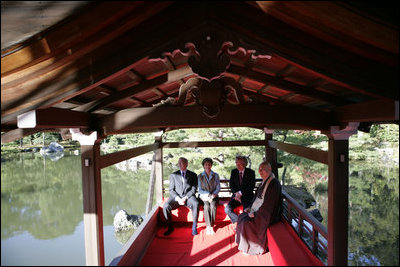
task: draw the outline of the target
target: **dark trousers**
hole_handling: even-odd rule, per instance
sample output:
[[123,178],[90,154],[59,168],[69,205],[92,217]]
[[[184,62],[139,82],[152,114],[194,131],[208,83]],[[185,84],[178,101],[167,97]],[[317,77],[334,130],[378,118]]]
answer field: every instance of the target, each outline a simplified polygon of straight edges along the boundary
[[[232,223],[233,223],[237,222],[238,218],[238,216],[234,211],[235,208],[241,205],[242,205],[242,203],[236,200],[232,197],[231,199],[225,208],[225,212],[229,217]],[[250,203],[246,203],[248,202],[244,203],[243,204],[243,209],[244,209],[248,207]]]
[[204,202],[204,216],[206,224],[206,226],[214,227],[214,224],[216,216],[216,212],[218,203],[218,198],[214,198],[211,202],[207,201]]
[[[167,224],[171,224],[171,211],[178,208],[180,206],[179,203],[172,198],[169,198],[163,207],[163,214]],[[196,197],[192,196],[186,201],[185,206],[189,207],[191,209],[193,217],[193,226],[197,226],[198,217],[199,203]]]

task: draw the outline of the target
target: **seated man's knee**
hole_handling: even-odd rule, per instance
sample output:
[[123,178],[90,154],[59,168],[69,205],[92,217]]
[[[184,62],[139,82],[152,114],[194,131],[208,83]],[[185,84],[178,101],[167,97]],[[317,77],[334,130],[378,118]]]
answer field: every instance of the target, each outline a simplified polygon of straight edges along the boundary
[[191,204],[189,205],[191,206],[195,209],[197,209],[199,205],[199,201],[195,198],[191,198],[190,201],[191,202],[187,204]]

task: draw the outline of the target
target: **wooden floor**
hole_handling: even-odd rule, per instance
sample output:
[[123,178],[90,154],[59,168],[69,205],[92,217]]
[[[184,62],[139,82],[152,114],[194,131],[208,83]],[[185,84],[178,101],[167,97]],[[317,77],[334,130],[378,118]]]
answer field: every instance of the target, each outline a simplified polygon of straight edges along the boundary
[[[172,211],[171,216],[175,230],[169,235],[164,237],[167,227],[163,218],[161,206],[155,207],[146,219],[110,265],[129,266],[135,265],[148,266],[245,266],[273,266],[278,265],[283,266],[323,266],[322,262],[314,256],[292,228],[284,221],[272,225],[267,231],[269,251],[262,255],[245,255],[240,252],[235,241],[235,227],[225,213],[224,209],[228,200],[221,200],[217,207],[216,220],[214,229],[215,235],[206,235],[206,227],[203,214],[203,207],[200,207],[197,227],[198,235],[192,236],[192,217],[191,210],[184,206]],[[242,208],[238,207],[235,211],[240,214]]]
[[198,235],[192,237],[191,230],[192,223],[177,223],[174,231],[168,236],[163,235],[167,228],[165,227],[159,227],[153,240],[139,265],[146,266],[163,266],[169,265],[176,266],[192,266],[196,265],[209,266],[274,266],[270,253],[268,252],[262,255],[244,255],[238,250],[238,246],[235,242],[235,234],[234,227],[229,220],[218,221],[214,227],[215,235],[206,235],[205,230],[205,223],[201,221],[198,225]]

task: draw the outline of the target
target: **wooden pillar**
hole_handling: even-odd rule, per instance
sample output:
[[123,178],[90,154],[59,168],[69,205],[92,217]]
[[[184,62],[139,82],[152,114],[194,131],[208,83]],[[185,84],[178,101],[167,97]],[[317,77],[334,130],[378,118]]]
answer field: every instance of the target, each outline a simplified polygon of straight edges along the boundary
[[279,179],[277,161],[277,150],[269,145],[268,141],[273,140],[273,134],[274,130],[269,130],[271,129],[264,128],[265,136],[265,142],[266,140],[265,149],[265,157],[268,162],[270,162],[272,170],[272,171],[277,179]]
[[349,142],[348,140],[351,135],[357,132],[358,123],[350,123],[349,126],[342,130],[339,130],[338,127],[331,127],[331,131],[325,134],[329,137],[328,152],[328,170],[329,174],[328,183],[328,266],[348,266],[348,222],[349,212],[348,208],[349,202],[348,198],[349,188]]
[[155,177],[155,173],[156,163],[155,158],[156,160],[156,154],[154,150],[154,153],[152,161],[152,165],[149,182],[148,193],[147,197],[146,208],[145,212],[146,216],[151,212],[152,208],[154,192],[155,182],[156,178]]
[[85,246],[86,265],[91,266],[105,265],[104,252],[103,222],[102,209],[101,171],[100,164],[100,148],[101,140],[97,140],[97,134],[95,131],[89,136],[83,134],[77,129],[70,129],[73,140],[78,140],[81,145],[81,157],[82,179],[83,205],[84,217],[83,215],[84,224]]
[[156,136],[155,142],[159,143],[159,147],[155,152],[155,170],[156,182],[155,186],[156,194],[156,199],[157,203],[161,203],[164,199],[163,190],[163,161],[162,140],[162,133],[160,136]]
[[156,193],[156,202],[160,204],[163,199],[163,195],[162,188],[163,190],[162,163],[162,131],[155,135],[155,143],[159,143],[159,148],[154,151],[154,156],[153,156],[151,173],[149,183],[148,195],[147,199],[146,208],[146,215],[149,214],[152,209],[153,200],[154,196],[154,190]]

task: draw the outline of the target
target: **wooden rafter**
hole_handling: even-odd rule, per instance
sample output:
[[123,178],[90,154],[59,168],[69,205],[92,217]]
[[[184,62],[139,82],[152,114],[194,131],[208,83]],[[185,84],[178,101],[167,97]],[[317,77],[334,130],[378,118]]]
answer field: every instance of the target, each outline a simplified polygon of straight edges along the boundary
[[[305,107],[293,106],[245,105],[225,105],[218,116],[212,119],[206,116],[201,112],[202,108],[198,106],[188,106],[184,107],[178,106],[163,106],[148,108],[138,108],[122,110],[113,114],[99,119],[98,124],[96,128],[104,129],[106,135],[117,133],[122,130],[141,128],[148,127],[160,128],[177,127],[181,128],[204,127],[236,127],[241,126],[245,127],[270,125],[270,127],[285,125],[288,127],[296,129],[327,129],[331,123],[330,114],[323,112],[319,112]],[[291,114],[297,114],[296,118]]]
[[336,119],[341,122],[358,122],[381,121],[399,121],[399,102],[391,100],[378,100],[376,101],[370,101],[356,104],[348,105],[336,108],[335,113]]
[[50,109],[36,110],[23,114],[18,117],[18,125],[22,128],[89,128],[91,124],[92,118],[95,119],[95,116],[84,112],[75,111],[63,109],[53,108],[48,108]]
[[330,94],[325,93],[309,87],[302,86],[279,77],[273,77],[273,76],[248,69],[235,65],[231,65],[228,71],[232,73],[246,77],[263,83],[272,85],[294,93],[304,95],[311,98],[320,100],[337,105],[342,105],[348,103],[340,98],[334,96]]
[[[171,72],[170,72],[150,80],[147,80],[137,85],[115,93],[107,97],[100,100],[94,105],[86,110],[90,112],[105,107],[123,99],[131,97],[134,95],[143,91],[151,89],[165,83],[172,82],[192,74],[191,69],[189,68],[184,68]],[[142,102],[144,101],[139,100]]]

